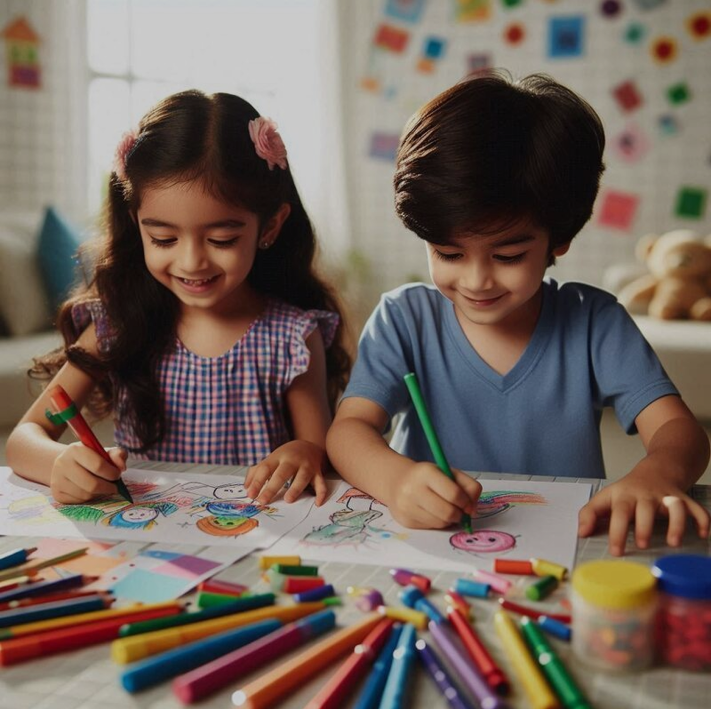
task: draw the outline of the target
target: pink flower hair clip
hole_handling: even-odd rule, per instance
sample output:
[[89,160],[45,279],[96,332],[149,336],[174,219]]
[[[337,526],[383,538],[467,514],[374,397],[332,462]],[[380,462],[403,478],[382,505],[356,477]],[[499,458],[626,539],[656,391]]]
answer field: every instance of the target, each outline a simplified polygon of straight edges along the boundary
[[123,134],[115,151],[112,169],[122,181],[127,178],[126,172],[126,160],[135,145],[138,135],[138,131],[133,129]]
[[267,161],[269,169],[272,171],[275,165],[283,170],[287,170],[287,152],[282,139],[277,130],[278,126],[274,121],[268,118],[261,116],[249,122],[248,126],[250,138],[254,144],[257,155],[261,158]]

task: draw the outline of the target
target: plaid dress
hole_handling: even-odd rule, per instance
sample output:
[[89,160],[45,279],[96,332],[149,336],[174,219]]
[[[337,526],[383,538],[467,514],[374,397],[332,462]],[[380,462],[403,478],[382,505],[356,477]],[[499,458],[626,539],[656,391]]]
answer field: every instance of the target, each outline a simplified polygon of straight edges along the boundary
[[[308,369],[311,354],[304,341],[319,326],[326,348],[332,343],[338,321],[337,313],[317,310],[305,311],[279,300],[271,299],[260,317],[256,319],[232,349],[217,357],[201,357],[190,351],[176,338],[175,347],[162,359],[159,374],[166,415],[167,431],[163,440],[144,453],[135,453],[141,443],[134,434],[125,390],[115,386],[114,420],[116,444],[128,450],[134,458],[175,462],[239,465],[254,465],[291,438],[287,425],[285,394],[293,380]],[[76,305],[72,311],[73,321],[78,332],[95,322],[100,351],[108,351],[111,343],[111,332],[102,303],[97,300]]]

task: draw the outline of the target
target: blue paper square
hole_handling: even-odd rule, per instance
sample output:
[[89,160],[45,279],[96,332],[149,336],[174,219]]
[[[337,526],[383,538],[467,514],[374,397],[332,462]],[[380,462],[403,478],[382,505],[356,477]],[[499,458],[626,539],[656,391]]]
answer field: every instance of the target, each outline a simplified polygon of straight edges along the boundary
[[62,218],[53,207],[47,207],[38,242],[38,261],[47,292],[52,307],[55,311],[66,298],[75,282],[77,274],[77,270],[75,258],[81,241],[78,231]]
[[569,17],[555,17],[550,19],[548,38],[548,54],[550,58],[572,57],[584,55],[584,47],[585,16],[571,16]]

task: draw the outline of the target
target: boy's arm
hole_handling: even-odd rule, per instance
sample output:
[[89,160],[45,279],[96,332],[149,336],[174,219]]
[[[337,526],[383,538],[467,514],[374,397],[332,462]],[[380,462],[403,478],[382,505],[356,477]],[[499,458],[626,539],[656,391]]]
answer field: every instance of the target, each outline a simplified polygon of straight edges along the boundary
[[665,396],[648,405],[636,418],[635,423],[647,452],[645,457],[623,478],[600,491],[581,511],[579,517],[579,536],[588,536],[593,533],[597,519],[609,516],[609,545],[611,553],[621,555],[624,551],[628,527],[634,519],[635,541],[638,547],[646,548],[650,541],[655,515],[660,514],[668,516],[667,544],[677,546],[681,543],[687,514],[694,518],[701,539],[709,536],[709,514],[685,493],[703,473],[709,461],[709,441],[704,431],[681,399],[676,396]]
[[455,481],[450,480],[431,462],[418,463],[392,450],[382,434],[389,419],[387,412],[374,402],[364,398],[350,397],[342,401],[327,437],[327,449],[331,462],[346,481],[388,506],[395,519],[407,527],[441,528],[460,521],[463,512],[472,514],[481,489],[480,483],[455,469]]

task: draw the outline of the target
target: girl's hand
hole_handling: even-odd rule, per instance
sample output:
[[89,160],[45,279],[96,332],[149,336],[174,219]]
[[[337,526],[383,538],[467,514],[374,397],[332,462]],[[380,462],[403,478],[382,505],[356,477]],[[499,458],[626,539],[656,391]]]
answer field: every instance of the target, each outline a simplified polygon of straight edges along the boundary
[[399,523],[411,528],[426,528],[441,529],[459,523],[463,514],[474,514],[482,488],[480,483],[459,470],[453,470],[455,480],[450,480],[434,463],[416,463],[403,475],[402,480],[390,501],[389,508],[393,516]]
[[73,504],[86,502],[94,498],[116,494],[116,481],[125,470],[127,453],[118,447],[106,450],[115,465],[110,465],[103,457],[78,441],[66,446],[64,451],[55,459],[51,473],[50,486],[52,495],[57,502],[65,504]]
[[687,495],[678,486],[663,479],[634,470],[622,479],[603,488],[580,510],[578,534],[584,538],[594,533],[598,521],[609,516],[609,549],[611,554],[618,556],[624,554],[629,525],[634,521],[635,544],[642,550],[648,547],[656,515],[669,517],[666,541],[669,546],[675,547],[681,544],[687,516],[695,520],[700,538],[705,539],[709,537],[709,515],[704,508]]
[[323,448],[311,442],[302,440],[293,440],[279,447],[258,464],[250,468],[245,479],[245,487],[249,496],[259,504],[268,504],[288,482],[288,489],[284,495],[284,501],[288,503],[296,501],[300,495],[309,484],[313,486],[316,496],[316,505],[320,507],[326,499],[328,492],[323,472],[326,462],[326,454]]

